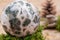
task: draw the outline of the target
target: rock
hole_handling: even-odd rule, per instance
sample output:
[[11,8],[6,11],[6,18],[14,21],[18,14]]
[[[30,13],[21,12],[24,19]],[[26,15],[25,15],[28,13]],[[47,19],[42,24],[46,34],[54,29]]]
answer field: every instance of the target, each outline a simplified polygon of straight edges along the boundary
[[56,16],[52,15],[47,15],[46,18],[48,23],[47,28],[53,28],[54,27],[55,28],[56,27],[56,23],[57,21]]
[[52,24],[48,24],[47,27],[54,28],[52,27],[56,27],[56,23],[50,23]]
[[50,14],[51,15],[46,15],[47,20],[48,19],[53,18],[55,18],[55,16]]
[[47,40],[60,40],[60,32],[59,32],[55,30],[44,30],[42,31],[44,39]]
[[29,35],[34,33],[36,31],[36,27],[37,29],[39,24],[40,26],[40,19],[39,12],[36,7],[32,5],[32,4],[27,2],[23,0],[19,0],[18,2],[17,0],[13,2],[8,5],[7,4],[7,8],[6,6],[5,8],[1,15],[1,23],[3,27],[5,32],[8,33],[13,36],[19,37],[23,37],[29,34]]

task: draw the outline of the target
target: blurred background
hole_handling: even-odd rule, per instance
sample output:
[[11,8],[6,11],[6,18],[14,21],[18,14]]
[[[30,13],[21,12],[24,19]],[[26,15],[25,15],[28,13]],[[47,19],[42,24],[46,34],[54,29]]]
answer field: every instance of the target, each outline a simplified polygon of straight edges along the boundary
[[[46,1],[47,0],[26,0],[31,3],[35,6],[36,6],[41,13],[42,9],[41,11],[42,8],[42,5],[44,5]],[[0,0],[0,14],[1,14],[3,10],[6,6],[7,5],[11,2],[15,0]],[[60,15],[60,0],[53,0],[53,2],[56,7],[57,15]]]

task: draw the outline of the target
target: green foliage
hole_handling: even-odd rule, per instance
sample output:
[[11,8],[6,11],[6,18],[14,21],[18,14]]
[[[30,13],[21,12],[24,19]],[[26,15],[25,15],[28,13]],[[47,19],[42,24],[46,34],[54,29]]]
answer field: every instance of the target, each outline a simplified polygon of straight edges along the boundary
[[57,25],[56,29],[59,31],[60,31],[60,16],[58,16]]
[[2,35],[4,34],[0,35],[0,40],[44,40],[42,34],[42,28],[43,30],[42,26],[39,26],[36,32],[31,35],[27,35],[26,37],[22,37],[18,38],[17,37],[13,37],[7,34],[8,35]]

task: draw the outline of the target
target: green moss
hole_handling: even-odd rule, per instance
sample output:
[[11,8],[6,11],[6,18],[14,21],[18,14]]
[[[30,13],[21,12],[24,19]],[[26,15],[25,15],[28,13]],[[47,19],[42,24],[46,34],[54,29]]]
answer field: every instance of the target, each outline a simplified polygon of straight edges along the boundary
[[60,31],[60,16],[58,16],[57,25],[56,29],[59,31]]
[[2,35],[4,34],[0,35],[0,40],[44,40],[42,34],[42,28],[43,30],[42,26],[39,26],[37,31],[31,35],[26,35],[28,36],[20,38],[14,37],[13,37],[7,34],[8,35]]

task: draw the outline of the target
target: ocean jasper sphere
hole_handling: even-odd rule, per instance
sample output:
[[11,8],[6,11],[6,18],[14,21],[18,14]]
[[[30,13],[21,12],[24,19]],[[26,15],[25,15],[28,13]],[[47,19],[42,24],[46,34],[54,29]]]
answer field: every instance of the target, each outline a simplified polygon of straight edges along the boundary
[[3,11],[3,13],[1,15],[1,23],[3,27],[3,29],[4,29],[6,33],[8,33],[13,36],[20,37],[26,36],[26,35],[34,33],[38,27],[40,23],[40,19],[39,12],[36,7],[35,8],[32,4],[22,0],[18,1],[15,1],[11,3],[8,5],[7,6]]

